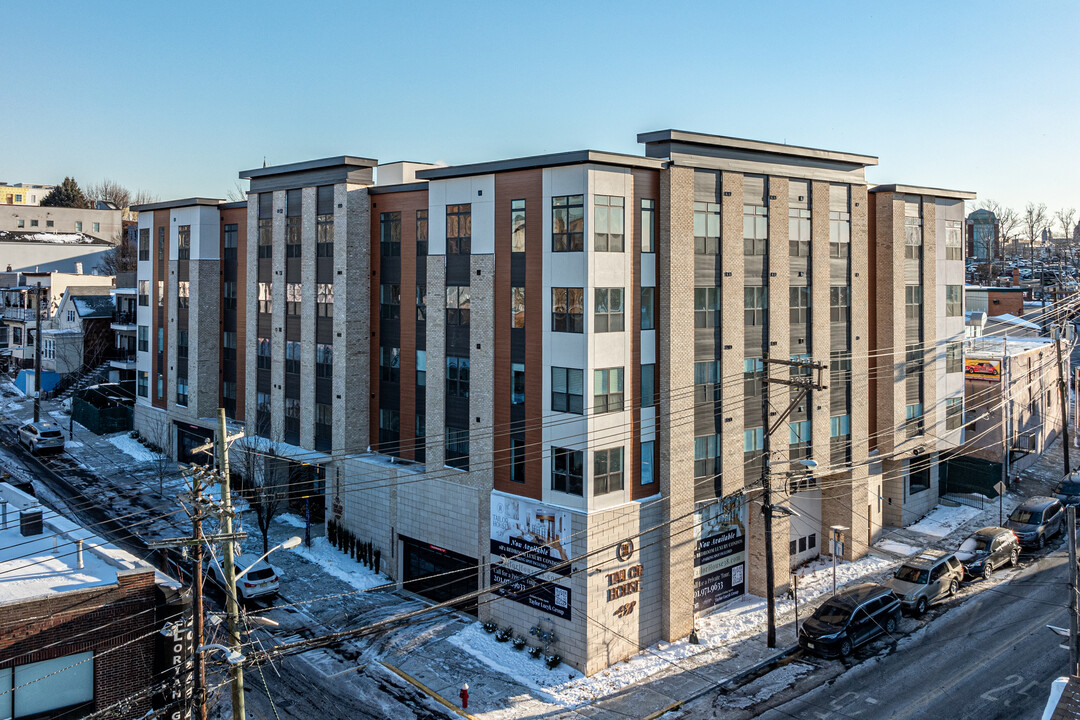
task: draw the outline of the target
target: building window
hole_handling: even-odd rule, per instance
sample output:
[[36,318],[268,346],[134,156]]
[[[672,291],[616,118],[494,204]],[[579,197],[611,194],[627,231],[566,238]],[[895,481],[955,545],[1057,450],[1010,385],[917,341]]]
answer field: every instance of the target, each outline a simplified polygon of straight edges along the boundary
[[[744,392],[744,397],[757,397],[762,395],[764,375],[764,363],[762,358],[752,358],[744,358],[744,372],[743,376]],[[709,365],[715,365],[717,376],[719,379],[720,361],[709,362]]]
[[334,258],[334,218],[333,214],[321,214],[316,217],[316,251],[318,257]]
[[512,287],[512,328],[525,328],[525,287]]
[[624,198],[614,196],[594,195],[594,250],[600,252],[624,252]]
[[190,281],[178,281],[178,288],[177,307],[182,309],[189,307],[190,295]]
[[284,441],[288,444],[296,445],[299,441],[301,404],[298,398],[285,397],[284,400]]
[[470,391],[470,359],[464,357],[446,356],[446,363],[446,391],[448,397],[468,398]]
[[623,387],[624,371],[623,367],[594,370],[594,401],[593,412],[598,414],[623,410]]
[[917,323],[921,321],[923,296],[922,287],[915,285],[905,285],[905,312],[906,320],[910,323]]
[[164,332],[164,328],[159,326],[157,336],[157,353],[160,354],[164,353],[165,349]]
[[146,280],[140,280],[138,287],[138,304],[145,307],[150,305],[150,281]]
[[138,261],[150,261],[150,228],[143,228],[139,230],[138,249]]
[[830,287],[830,322],[835,323],[848,323],[850,318],[850,288],[846,286]]
[[380,347],[380,382],[400,383],[400,349],[395,347]]
[[272,282],[258,282],[258,313],[272,314]]
[[584,208],[583,195],[561,196],[552,198],[552,252],[570,252],[583,251]]
[[257,338],[257,369],[271,370],[271,342],[269,338]]
[[525,483],[525,441],[521,438],[511,438],[511,456],[510,481],[517,483]]
[[301,311],[302,292],[300,283],[286,283],[286,304],[285,308],[287,316],[299,316]]
[[25,220],[20,218],[17,222],[17,227],[20,228],[24,228],[25,226]]
[[447,427],[446,434],[446,466],[468,471],[469,467],[469,429]]
[[656,287],[641,287],[641,330],[651,330],[655,329],[656,296]]
[[811,213],[809,209],[789,208],[789,256],[794,257],[809,257],[811,244]]
[[720,289],[712,287],[696,287],[694,291],[695,315],[695,328],[710,328],[719,326],[720,300]]
[[181,225],[177,227],[177,260],[190,260],[191,236],[190,225]]
[[416,318],[418,322],[426,322],[426,285],[416,285]]
[[651,199],[642,199],[640,212],[641,214],[641,253],[655,253],[655,201]]
[[808,323],[809,317],[810,289],[805,287],[790,287],[790,320],[791,325],[800,324]]
[[314,408],[314,439],[315,449],[319,451],[327,451],[331,449],[332,444],[333,422],[333,409],[331,404],[315,403]]
[[552,466],[552,475],[551,486],[553,490],[580,496],[583,495],[583,452],[579,450],[574,450],[559,448],[552,448],[551,462]]
[[721,207],[719,203],[703,202],[694,202],[694,220],[695,254],[703,254],[716,255],[720,253],[720,213]]
[[583,288],[552,288],[552,318],[551,323],[553,332],[583,333]]
[[583,370],[571,368],[551,367],[552,385],[551,408],[553,412],[561,412],[577,414],[583,414]]
[[396,212],[380,213],[380,247],[381,257],[397,257],[401,255],[401,212]]
[[137,371],[137,393],[139,397],[148,397],[148,372],[144,371]]
[[67,320],[70,324],[75,322],[75,314],[76,316],[75,310],[68,310],[67,313]]
[[525,368],[523,363],[513,363],[511,368],[512,386],[512,394],[511,401],[512,405],[523,405],[525,401]]
[[594,462],[593,483],[594,495],[602,495],[623,489],[623,447],[618,447],[594,451]]
[[156,375],[156,393],[155,397],[162,399],[164,398],[164,384],[163,373],[159,371]]
[[416,385],[419,387],[426,387],[426,350],[416,350]]
[[845,415],[834,416],[830,418],[830,449],[831,457],[846,462],[848,457],[848,451],[850,447],[851,436],[850,427],[850,415],[844,414]]
[[[262,193],[259,198],[259,215],[257,230],[258,256],[260,259],[267,258],[272,258],[273,251],[272,240],[272,217],[268,214],[272,212],[272,195],[269,193]],[[267,217],[262,217],[265,213]]]
[[164,280],[159,280],[157,283],[157,303],[158,307],[164,307],[165,293],[165,285]]
[[761,426],[756,428],[749,428],[744,430],[744,466],[750,466],[745,469],[749,472],[760,470],[764,444],[764,430]]
[[[157,231],[157,260],[164,260],[165,236],[165,226],[158,226]],[[32,224],[36,225],[36,221],[32,221]]]
[[946,260],[964,260],[963,239],[963,225],[962,221],[956,220],[945,220],[945,227],[946,230],[945,239]]
[[831,211],[829,215],[830,219],[830,258],[847,258],[850,254],[850,213]]
[[721,373],[721,360],[713,360],[709,361],[694,362],[694,394],[695,402],[717,402],[720,398],[720,389],[719,385]]
[[767,253],[768,241],[768,211],[764,206],[744,205],[743,214],[744,256],[762,256]]
[[526,230],[526,201],[523,199],[511,200],[511,252],[525,252]]
[[470,286],[459,286],[447,285],[446,290],[446,321],[448,326],[468,327],[470,325],[471,291]]
[[624,292],[622,288],[595,288],[594,293],[594,332],[620,332],[624,330],[624,320],[623,297]]
[[720,474],[720,455],[721,449],[720,436],[715,434],[695,437],[694,442],[694,478],[701,478],[714,477]]
[[184,376],[178,376],[176,380],[176,404],[182,406],[187,406],[188,402],[188,378]]
[[188,358],[189,344],[189,334],[187,330],[178,330],[177,335],[177,359],[184,359]]
[[641,407],[653,407],[657,402],[657,398],[655,388],[655,364],[643,364],[641,367],[641,381],[640,386]]
[[30,222],[30,226],[33,227],[38,227],[39,225],[39,221],[35,219],[31,219]]
[[315,366],[315,374],[317,379],[332,379],[333,375],[333,345],[328,344],[316,343]]
[[922,219],[919,217],[910,217],[905,217],[905,259],[914,260],[921,259],[923,242],[922,231]]
[[964,315],[963,306],[963,287],[960,285],[946,285],[945,302],[946,317],[961,317]]
[[958,430],[962,425],[963,407],[963,397],[954,397],[952,398],[946,398],[945,404],[946,410],[946,430]]
[[301,343],[297,341],[286,341],[285,346],[285,373],[299,374],[301,370]]
[[446,254],[462,254],[466,255],[471,253],[471,204],[446,205]]
[[789,460],[796,461],[810,457],[811,432],[809,419],[795,422],[789,423]]
[[655,463],[654,456],[655,448],[654,441],[645,441],[640,444],[640,474],[639,483],[643,485],[652,484],[655,480]]
[[143,352],[149,352],[149,327],[141,324],[137,329],[138,351]]
[[384,284],[380,286],[380,318],[384,320],[396,320],[400,319],[400,306],[401,302],[400,289],[400,285],[392,284]]
[[764,327],[767,317],[768,290],[766,287],[752,286],[748,286],[744,288],[744,324],[747,326],[753,326]]
[[963,349],[962,342],[948,342],[945,347],[946,365],[946,373],[956,373],[963,372]]
[[919,469],[911,470],[909,464],[909,494],[915,494],[930,489],[930,468],[925,465]]
[[416,441],[413,448],[413,457],[416,462],[422,463],[426,461],[425,441],[426,435],[426,416],[422,414],[417,414],[415,422],[415,437]]
[[834,351],[830,353],[830,386],[834,388],[847,385],[851,380],[851,356],[850,352],[842,351]]
[[417,248],[416,252],[418,257],[428,256],[429,241],[428,232],[428,210],[416,210],[416,244]]
[[399,450],[398,443],[400,437],[400,411],[383,408],[379,410],[379,438],[380,452],[398,455]]
[[271,402],[269,393],[257,392],[256,399],[256,423],[255,430],[256,434],[262,437],[268,437],[271,429]]
[[[75,221],[75,231],[81,233],[83,229],[83,223],[80,221]],[[53,221],[47,221],[47,227],[53,227]]]
[[907,433],[907,437],[915,437],[923,434],[923,405],[920,403],[906,405],[905,414]]
[[238,236],[238,224],[225,224],[223,228],[223,256],[225,260],[237,260]]
[[95,699],[95,660],[93,650],[37,662],[20,664],[0,670],[0,717],[22,719],[20,718],[72,717],[78,707],[80,717],[93,707]]
[[226,309],[235,310],[237,307],[237,281],[224,281],[223,286],[223,307]]

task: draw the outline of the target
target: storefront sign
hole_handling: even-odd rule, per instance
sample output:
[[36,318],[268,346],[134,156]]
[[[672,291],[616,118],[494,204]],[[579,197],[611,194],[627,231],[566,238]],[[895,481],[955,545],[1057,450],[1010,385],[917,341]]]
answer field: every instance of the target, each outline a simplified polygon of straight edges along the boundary
[[964,361],[965,378],[984,380],[995,382],[1000,382],[1001,378],[1001,361],[984,359],[966,358]]
[[694,562],[694,613],[699,614],[721,603],[745,593],[746,536],[744,497],[740,494],[735,494],[704,508],[695,515],[695,528],[696,542]]
[[490,552],[493,557],[510,558],[525,565],[540,569],[546,569],[564,563],[568,564],[552,571],[564,576],[569,576],[571,572],[568,562],[572,556],[571,541],[571,513],[540,502],[492,493],[490,508]]
[[491,564],[491,585],[498,588],[492,591],[501,596],[566,620],[571,620],[571,588],[546,580],[520,572],[504,565]]

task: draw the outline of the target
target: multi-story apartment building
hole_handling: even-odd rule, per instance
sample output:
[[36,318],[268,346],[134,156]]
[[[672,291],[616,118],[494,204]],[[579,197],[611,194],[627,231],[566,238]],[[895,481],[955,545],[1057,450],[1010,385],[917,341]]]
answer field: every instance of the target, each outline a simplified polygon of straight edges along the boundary
[[39,205],[41,200],[57,186],[52,185],[0,182],[0,204],[11,205],[34,206]]
[[[165,412],[179,432],[185,424],[211,429],[211,406],[227,397],[223,391],[192,387],[196,352],[201,383],[211,385],[222,339],[220,306],[239,303],[236,418],[273,453],[325,471],[327,517],[381,549],[385,572],[408,588],[445,601],[467,596],[461,607],[522,633],[539,624],[556,630],[560,655],[589,674],[658,641],[689,634],[695,617],[744,592],[765,593],[765,558],[761,495],[767,425],[772,498],[795,512],[773,519],[773,553],[781,589],[791,568],[823,551],[830,526],[845,526],[844,557],[859,557],[891,516],[878,501],[898,462],[875,433],[882,406],[860,401],[885,384],[876,375],[885,322],[907,337],[892,313],[906,265],[886,273],[880,245],[893,226],[873,216],[912,193],[944,239],[955,193],[868,187],[863,171],[878,161],[871,156],[667,130],[640,135],[644,156],[582,151],[447,167],[340,157],[242,172],[251,183],[247,208],[194,199],[139,208],[140,238],[158,238],[156,261],[141,257],[139,323],[154,346],[138,356],[149,389],[138,402],[142,412]],[[944,342],[964,329],[962,294],[958,324],[931,313],[951,302],[952,253],[929,238],[929,296],[919,338],[943,346],[921,364],[934,387],[921,393],[926,408],[950,396]],[[241,212],[238,290],[214,286],[215,252],[224,245],[225,212]],[[194,267],[180,268],[176,242],[207,265],[197,293]],[[822,385],[798,401],[794,389],[775,381],[819,379]],[[207,214],[199,230],[215,236],[214,245],[194,241],[197,220],[180,212]],[[186,330],[187,374],[174,361],[179,332]],[[816,461],[812,474],[799,460]]]
[[964,200],[975,199],[975,193],[901,185],[879,185],[870,192],[870,279],[876,293],[870,304],[871,368],[870,391],[870,442],[881,458],[881,490],[879,501],[886,525],[901,526],[917,520],[938,504],[940,459],[963,443],[963,408],[964,394],[963,343],[965,332]]
[[21,233],[80,234],[109,242],[119,237],[123,226],[122,211],[105,203],[99,203],[97,208],[70,208],[66,207],[13,205],[0,207],[0,231]]

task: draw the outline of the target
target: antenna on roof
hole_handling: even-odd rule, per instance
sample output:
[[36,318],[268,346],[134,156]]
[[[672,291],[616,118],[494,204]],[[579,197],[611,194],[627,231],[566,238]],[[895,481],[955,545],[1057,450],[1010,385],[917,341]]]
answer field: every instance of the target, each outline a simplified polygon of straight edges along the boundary
[[263,163],[262,167],[265,168],[267,167],[266,155],[265,157],[264,155]]

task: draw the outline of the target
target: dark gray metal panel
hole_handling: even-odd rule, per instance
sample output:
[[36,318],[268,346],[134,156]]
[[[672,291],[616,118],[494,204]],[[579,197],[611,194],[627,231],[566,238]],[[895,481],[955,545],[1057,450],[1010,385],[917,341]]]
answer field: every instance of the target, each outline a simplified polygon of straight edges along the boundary
[[[471,276],[470,271],[471,259],[471,255],[453,254],[449,254],[445,256],[446,260],[446,285],[471,285]],[[430,295],[429,293],[428,304],[430,309],[432,304]]]
[[807,323],[790,324],[790,352],[794,355],[802,354],[808,351],[809,345],[808,339],[809,337],[809,328]]
[[258,219],[272,219],[273,213],[273,197],[271,192],[267,192],[258,194]]
[[790,159],[797,158],[814,159],[836,163],[854,165],[877,165],[877,157],[867,155],[771,142],[668,129],[637,134],[637,141],[646,145],[647,155],[651,145],[670,144],[696,148],[701,152],[717,152],[725,149],[742,151],[759,155],[774,155]]
[[316,257],[316,283],[334,283],[335,279],[334,257]]
[[301,377],[299,373],[287,373],[284,373],[284,397],[291,399],[300,399],[300,379]]
[[762,176],[746,175],[743,179],[743,205],[766,206],[766,201],[765,197],[766,189],[766,178]]
[[301,282],[301,258],[293,257],[287,257],[285,260],[285,282],[290,283],[297,283]]
[[302,189],[289,189],[286,194],[286,216],[293,217],[300,217],[302,214]]
[[714,255],[694,254],[694,283],[695,287],[719,287],[719,280],[721,272],[721,258],[720,254]]
[[373,170],[369,168],[348,169],[344,168],[325,168],[314,170],[251,178],[250,187],[251,192],[263,193],[298,188],[328,185],[343,183],[362,185],[374,185]]
[[918,375],[905,379],[905,392],[906,404],[910,405],[920,403],[922,395],[922,376]]
[[833,286],[845,286],[849,285],[849,271],[850,265],[849,258],[830,258],[830,284]]
[[830,412],[834,416],[848,413],[848,399],[850,383],[846,382],[832,383],[829,388],[830,396]]
[[721,203],[721,181],[720,172],[716,170],[698,169],[694,173],[694,201],[699,202],[704,202]]
[[694,334],[694,356],[696,361],[705,361],[719,358],[720,352],[719,328],[696,328]]
[[285,319],[285,341],[300,342],[301,338],[301,318],[298,316],[289,316],[287,315]]
[[272,336],[272,316],[264,313],[257,313],[257,336],[266,339],[270,339]]
[[830,186],[830,199],[829,212],[850,212],[850,185],[835,184]]
[[316,378],[315,383],[315,403],[331,405],[333,401],[333,389],[332,380],[328,378]]
[[[380,274],[379,278],[382,284],[400,284],[402,280],[401,261],[401,257],[382,257],[380,260]],[[402,296],[402,304],[403,308],[407,300]],[[415,304],[415,297],[413,301]]]
[[809,266],[810,264],[808,257],[794,256],[796,257],[789,257],[790,281],[790,285],[795,286],[806,286],[810,284]]
[[333,345],[334,343],[333,318],[327,317],[316,317],[316,343]]
[[848,323],[830,323],[830,348],[832,352],[846,351],[850,350],[849,333]]
[[808,181],[802,180],[789,180],[789,207],[795,209],[809,209],[810,201],[809,185]]
[[[922,269],[920,260],[910,259],[905,259],[904,266],[905,285],[922,285]],[[926,299],[924,295],[924,303]]]
[[896,184],[890,184],[888,185],[878,185],[869,190],[872,192],[887,192],[964,200],[976,199],[977,194],[971,191],[953,190],[920,186],[916,186]]
[[425,180],[433,180],[476,175],[482,175],[531,168],[590,163],[645,168],[657,170],[663,167],[663,162],[650,158],[638,156],[590,150],[581,150],[488,162],[446,167],[433,168],[417,171],[416,177]]
[[256,375],[256,392],[269,393],[272,385],[270,371],[266,369],[258,369]]
[[216,206],[247,205],[244,203],[230,204],[226,205],[224,200],[214,198],[192,197],[190,198],[180,199],[169,201],[151,203],[132,206],[130,209],[136,212],[149,212],[157,210],[167,210],[187,207],[200,206]]
[[333,214],[334,210],[334,189],[333,185],[325,185],[317,187],[317,200],[316,215],[322,215]]
[[744,284],[748,286],[759,286],[764,284],[765,266],[765,255],[753,255],[751,256],[744,256]]

